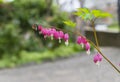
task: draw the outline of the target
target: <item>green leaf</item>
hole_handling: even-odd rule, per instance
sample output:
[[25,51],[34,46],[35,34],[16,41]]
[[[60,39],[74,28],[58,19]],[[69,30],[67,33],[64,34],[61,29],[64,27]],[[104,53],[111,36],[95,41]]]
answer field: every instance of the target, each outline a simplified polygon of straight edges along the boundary
[[67,21],[63,21],[65,25],[66,24],[68,26],[73,27],[77,26],[75,25],[77,24],[69,20]]
[[84,20],[88,21],[86,20],[92,20],[93,18],[93,16],[91,12],[88,8],[78,8],[77,12],[74,13],[74,15],[76,15],[83,19]]
[[112,17],[112,15],[110,13],[104,12],[100,10],[93,10],[91,11],[95,18],[101,18]]
[[93,20],[95,18],[101,18],[112,17],[112,15],[110,13],[104,12],[100,10],[91,10],[91,11],[87,8],[78,8],[77,12],[74,13],[74,15],[76,15],[80,17],[82,19],[86,21],[89,20]]
[[92,20],[93,19],[93,15],[90,13],[87,14],[86,13],[84,19],[87,20]]
[[78,8],[78,11],[84,13],[90,13],[90,10],[87,8]]
[[101,11],[99,10],[92,10],[91,12],[94,16],[95,17],[97,18],[98,17],[101,15]]
[[73,13],[74,15],[81,16],[81,15],[90,13],[90,10],[87,8],[79,8],[78,7],[77,12]]
[[112,15],[111,14],[106,12],[102,12],[101,14],[101,18],[112,17]]

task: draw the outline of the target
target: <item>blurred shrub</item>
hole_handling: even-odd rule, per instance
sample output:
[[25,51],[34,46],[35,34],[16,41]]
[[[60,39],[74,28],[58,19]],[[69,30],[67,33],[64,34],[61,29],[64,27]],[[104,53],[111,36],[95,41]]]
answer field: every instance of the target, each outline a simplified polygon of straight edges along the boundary
[[13,18],[19,21],[19,24],[22,29],[25,29],[23,31],[29,30],[29,29],[34,22],[35,24],[38,19],[39,21],[41,17],[45,16],[46,10],[46,5],[44,0],[16,0],[12,3],[13,9],[14,7],[13,12]]
[[[72,53],[79,48],[74,47],[76,48],[74,49],[70,47],[66,48],[65,46],[59,46],[62,45],[58,43],[58,40],[51,41],[50,39],[45,40],[45,39],[38,35],[38,33],[35,35],[31,28],[32,24],[36,23],[38,24],[49,25],[49,24],[57,27],[63,29],[67,29],[65,24],[61,21],[64,21],[68,19],[68,14],[63,12],[60,12],[56,13],[57,11],[57,7],[53,5],[49,8],[48,7],[50,6],[45,2],[48,0],[14,0],[13,2],[7,3],[0,3],[0,54],[1,52],[0,58],[3,58],[3,60],[1,59],[0,63],[3,67],[7,65],[9,68],[9,64],[11,68],[12,67],[20,60],[22,62],[28,62],[32,60],[38,60],[36,61],[47,59],[54,59],[57,57],[64,57],[64,54],[67,54],[67,56]],[[39,51],[43,53],[44,54],[40,54],[36,52],[32,53],[33,51]],[[44,52],[45,48],[51,49],[48,51]],[[50,9],[49,11],[49,15],[47,10]],[[26,51],[21,53],[21,51],[24,51],[24,50]],[[39,54],[39,56],[34,54]],[[1,64],[4,62],[6,64]],[[21,54],[25,54],[21,56]],[[35,37],[38,36],[38,38]],[[64,44],[63,41],[62,44]],[[63,51],[63,53],[60,52]],[[30,52],[31,50],[32,52]],[[19,60],[17,59],[19,58]],[[53,52],[55,53],[52,53]]]
[[[7,3],[0,3],[0,25],[2,25],[2,27],[6,28],[6,23],[12,22],[11,23],[12,26],[17,26],[15,27],[20,29],[20,31],[19,36],[15,35],[19,38],[20,36],[25,37],[29,32],[29,38],[24,40],[23,38],[22,40],[23,44],[24,44],[22,48],[28,50],[28,51],[32,51],[37,50],[38,52],[40,45],[43,49],[44,47],[44,46],[48,46],[48,48],[55,48],[60,45],[57,41],[53,42],[49,42],[48,40],[44,40],[40,38],[36,39],[33,38],[37,36],[33,36],[33,34],[31,31],[30,33],[32,24],[37,23],[37,24],[50,25],[47,23],[51,23],[50,24],[64,29],[65,27],[65,26],[62,21],[63,21],[67,18],[67,14],[65,13],[60,13],[60,11],[57,15],[56,11],[57,13],[57,7],[55,5],[51,5],[51,8],[49,4],[49,7],[47,2],[45,1],[47,0],[14,0],[13,2]],[[49,18],[53,19],[49,22]],[[49,10],[49,15],[48,13]],[[32,48],[31,46],[32,44]],[[43,46],[41,46],[42,44]]]
[[76,55],[72,53],[74,53],[79,52],[84,50],[80,47],[80,46],[76,44],[77,45],[71,44],[70,43],[69,47],[67,47],[64,45],[60,46],[57,48],[53,50],[49,50],[39,53],[41,52],[32,52],[22,51],[21,54],[20,58],[21,58],[18,62],[17,60],[17,64],[23,64],[27,63],[32,62],[40,63],[44,61],[51,61],[52,59],[52,61],[57,59],[58,58],[64,58],[68,57],[72,55]]
[[24,65],[25,63],[25,65],[31,63],[40,63],[44,61],[52,61],[57,59],[58,58],[64,58],[68,57],[72,55],[76,55],[73,53],[79,52],[84,50],[80,47],[80,46],[76,44],[77,45],[71,44],[70,43],[69,47],[67,47],[64,45],[60,46],[57,48],[53,50],[49,50],[41,52],[30,52],[23,50],[20,52],[19,58],[18,60],[17,56],[13,55],[9,55],[11,56],[10,58],[8,55],[4,55],[2,59],[0,61],[0,68],[13,67],[20,65]]
[[[45,0],[14,0],[13,2],[9,3],[0,3],[0,22],[2,23],[12,21],[10,20],[17,22],[15,23],[19,24],[19,27],[21,27],[22,31],[26,31],[30,29],[28,28],[30,28],[32,24],[36,23],[47,15],[48,10],[48,6],[49,7],[46,3]],[[49,8],[50,10],[48,11],[50,11],[49,15],[52,16],[55,14],[55,9],[53,8],[56,8],[51,6],[51,8]]]
[[10,23],[8,24],[6,24],[5,27],[1,27],[0,30],[0,54],[1,52],[0,58],[2,58],[4,54],[9,54],[11,56],[16,54],[17,55],[18,55],[20,50],[21,50],[21,45],[22,47],[21,42],[21,36],[19,35],[20,33],[18,28],[14,25]]
[[26,34],[21,34],[21,31],[19,27],[11,23],[7,23],[6,25],[2,25],[0,29],[0,54],[1,52],[0,58],[1,58],[5,55],[9,55],[10,58],[11,56],[16,55],[18,58],[19,56],[19,52],[20,54],[21,50],[34,51],[41,51],[45,50],[42,44],[40,43],[42,43],[40,39],[39,38],[35,38],[36,36],[35,37],[34,32],[26,32]]
[[50,22],[50,25],[55,26],[59,28],[64,29],[66,28],[66,26],[63,22],[63,21],[68,20],[68,13],[62,12],[63,13],[56,14]]
[[[36,34],[35,36],[34,32],[29,32],[31,31],[25,33],[27,34],[24,34],[24,38],[22,40],[22,45],[24,46],[23,49],[29,51],[44,51],[45,49],[45,48],[41,39],[40,38],[36,38]],[[44,39],[44,41],[45,41],[45,40]]]

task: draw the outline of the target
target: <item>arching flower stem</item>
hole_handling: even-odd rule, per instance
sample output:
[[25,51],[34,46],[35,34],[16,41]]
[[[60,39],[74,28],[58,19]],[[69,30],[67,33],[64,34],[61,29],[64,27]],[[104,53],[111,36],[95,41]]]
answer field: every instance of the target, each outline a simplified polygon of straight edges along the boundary
[[[94,47],[102,56],[114,69],[120,74],[120,70],[107,58],[101,51],[99,47],[98,46],[100,45],[95,45],[92,41],[86,38],[86,40],[94,46]],[[84,37],[80,32],[76,31],[77,32],[68,31],[55,27],[56,29],[61,30],[68,33],[72,33],[78,35],[79,36],[83,36]],[[54,26],[49,26],[52,27]]]

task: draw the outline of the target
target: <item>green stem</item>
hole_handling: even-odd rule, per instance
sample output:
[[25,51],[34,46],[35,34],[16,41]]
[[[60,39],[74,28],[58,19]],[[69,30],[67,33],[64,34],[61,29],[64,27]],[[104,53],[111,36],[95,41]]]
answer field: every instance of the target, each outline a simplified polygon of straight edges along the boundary
[[92,26],[94,34],[95,41],[98,48],[99,48],[99,41],[98,43],[97,33],[96,33],[94,21],[90,22],[92,23]]
[[[110,64],[111,64],[112,67],[118,71],[118,73],[120,73],[120,70],[106,56],[101,53],[100,49],[99,49],[99,42],[98,42],[97,34],[96,35],[95,24],[94,24],[94,21],[92,21],[92,28],[93,28],[94,36],[96,42],[96,45],[91,40],[90,42],[97,50],[103,56],[104,59],[106,59],[107,62]],[[96,46],[97,45],[97,46]]]
[[96,46],[93,42],[89,40],[89,41],[96,49],[103,57],[115,70],[119,73],[120,73],[120,71],[109,59],[100,51],[99,47]]

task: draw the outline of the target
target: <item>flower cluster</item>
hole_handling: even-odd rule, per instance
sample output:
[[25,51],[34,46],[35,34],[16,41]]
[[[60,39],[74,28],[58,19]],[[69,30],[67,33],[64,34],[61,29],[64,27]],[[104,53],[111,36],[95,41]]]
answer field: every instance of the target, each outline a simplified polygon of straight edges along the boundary
[[[64,33],[63,31],[58,30],[54,28],[44,28],[40,25],[33,25],[32,29],[33,28],[35,30],[39,31],[39,35],[40,34],[44,36],[44,38],[50,37],[52,41],[54,39],[59,40],[59,43],[61,43],[62,38],[65,42],[65,45],[68,45],[69,41],[68,43],[69,35],[68,33]],[[84,47],[85,49],[87,54],[89,55],[90,53],[90,44],[87,40],[86,37],[80,36],[78,36],[77,39],[77,44],[81,45],[83,49]],[[98,66],[99,64],[102,60],[102,57],[100,53],[99,53],[95,54],[95,56],[93,58],[94,64],[95,62]]]
[[61,43],[62,38],[65,42],[65,45],[68,45],[69,44],[68,39],[69,41],[69,34],[67,33],[62,32],[64,31],[59,31],[54,28],[43,28],[40,24],[39,26],[38,24],[37,29],[34,27],[32,27],[36,30],[38,30],[40,35],[41,34],[45,37],[43,38],[51,37],[51,40],[55,39],[59,40],[59,43]]
[[90,45],[88,41],[87,41],[85,37],[81,36],[78,36],[77,39],[77,44],[81,45],[83,49],[84,45],[86,50],[86,51],[89,56],[90,52]]
[[[84,46],[88,55],[90,54],[90,44],[85,37],[81,36],[78,36],[77,39],[77,44],[81,45],[83,49]],[[98,66],[99,64],[102,60],[102,57],[100,53],[99,53],[95,54],[95,56],[93,58],[94,64],[95,62]]]

